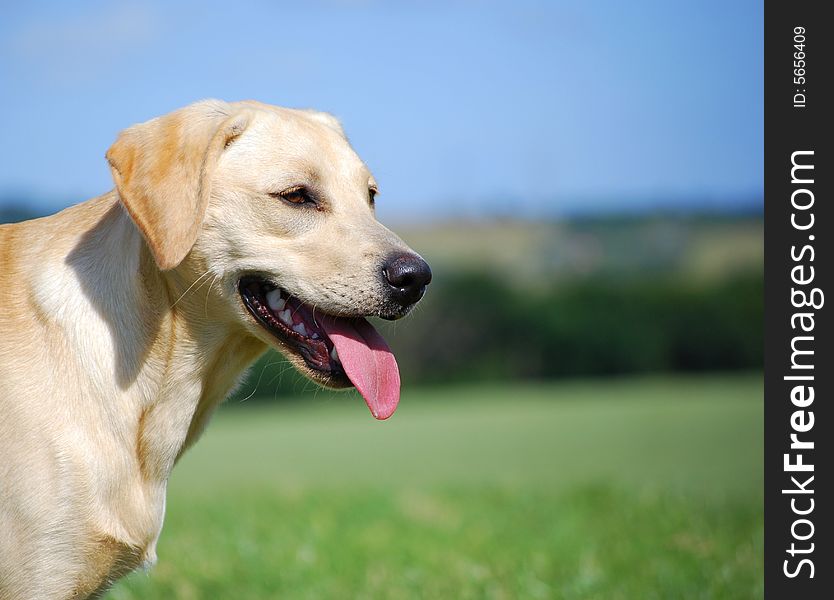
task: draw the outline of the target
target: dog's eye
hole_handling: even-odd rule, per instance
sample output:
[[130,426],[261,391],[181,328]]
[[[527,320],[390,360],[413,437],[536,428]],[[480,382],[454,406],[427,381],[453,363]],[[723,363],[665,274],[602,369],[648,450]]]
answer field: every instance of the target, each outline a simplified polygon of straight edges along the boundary
[[378,193],[378,189],[372,187],[370,188],[369,189],[369,202],[371,206],[375,206],[375,199]]
[[297,186],[288,189],[281,192],[270,194],[274,197],[278,197],[289,203],[297,205],[304,205],[306,204],[315,205],[315,202],[308,190],[305,187]]

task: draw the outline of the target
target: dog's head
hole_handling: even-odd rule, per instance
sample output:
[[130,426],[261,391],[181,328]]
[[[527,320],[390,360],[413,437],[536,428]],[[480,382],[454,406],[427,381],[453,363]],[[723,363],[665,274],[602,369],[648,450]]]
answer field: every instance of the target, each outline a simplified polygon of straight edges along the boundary
[[374,203],[378,189],[376,181],[349,144],[337,120],[328,114],[280,108],[253,102],[227,103],[208,100],[125,130],[107,153],[120,199],[144,237],[158,267],[184,292],[208,282],[214,314],[204,316],[231,324],[277,348],[313,381],[333,387],[357,386],[376,418],[388,418],[399,399],[399,376],[396,363],[384,340],[363,317],[401,318],[421,299],[431,276],[430,267],[399,238],[375,220]]

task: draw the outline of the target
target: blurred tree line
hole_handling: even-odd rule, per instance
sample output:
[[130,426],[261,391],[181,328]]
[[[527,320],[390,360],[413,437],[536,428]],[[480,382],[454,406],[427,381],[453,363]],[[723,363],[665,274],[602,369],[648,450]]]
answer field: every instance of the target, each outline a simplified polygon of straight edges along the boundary
[[388,336],[397,353],[405,380],[429,381],[485,379],[545,378],[673,371],[696,371],[761,368],[762,362],[763,282],[761,276],[736,277],[722,282],[691,283],[670,278],[653,278],[615,282],[595,278],[552,285],[540,290],[517,290],[486,274],[456,274],[433,289],[421,311]]
[[[437,278],[420,307],[405,320],[392,324],[375,322],[396,354],[404,385],[508,379],[539,379],[648,373],[762,369],[763,359],[763,275],[748,274],[714,282],[689,282],[666,276],[612,282],[595,278],[562,283],[535,290],[516,288],[490,274],[469,272]],[[255,385],[269,397],[310,389],[278,356],[271,352],[252,369],[250,381],[242,387],[237,397],[251,396]]]

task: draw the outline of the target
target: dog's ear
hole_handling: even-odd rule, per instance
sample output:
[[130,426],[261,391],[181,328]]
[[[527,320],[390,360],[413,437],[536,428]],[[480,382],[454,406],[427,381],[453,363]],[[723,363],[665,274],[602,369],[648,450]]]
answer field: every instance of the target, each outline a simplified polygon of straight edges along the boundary
[[247,127],[249,112],[232,109],[230,105],[216,101],[204,101],[124,130],[106,154],[120,199],[145,239],[160,270],[169,270],[179,265],[191,249],[198,236],[210,194],[210,177],[220,153]]

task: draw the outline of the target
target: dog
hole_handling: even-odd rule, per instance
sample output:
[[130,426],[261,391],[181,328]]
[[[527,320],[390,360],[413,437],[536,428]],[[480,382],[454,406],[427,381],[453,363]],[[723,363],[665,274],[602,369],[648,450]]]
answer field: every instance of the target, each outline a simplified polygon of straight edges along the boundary
[[0,227],[0,600],[99,597],[118,579],[136,568],[153,566],[164,515],[167,479],[179,457],[197,440],[217,405],[232,391],[244,372],[267,348],[276,348],[312,381],[330,388],[358,388],[375,418],[388,419],[399,402],[400,373],[390,348],[365,317],[402,318],[419,301],[432,277],[427,263],[374,217],[377,182],[351,147],[336,117],[321,112],[281,108],[252,101],[229,103],[208,99],[124,130],[106,153],[116,187],[108,193],[44,218]]

